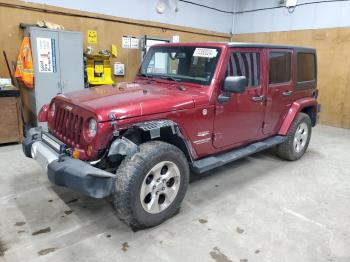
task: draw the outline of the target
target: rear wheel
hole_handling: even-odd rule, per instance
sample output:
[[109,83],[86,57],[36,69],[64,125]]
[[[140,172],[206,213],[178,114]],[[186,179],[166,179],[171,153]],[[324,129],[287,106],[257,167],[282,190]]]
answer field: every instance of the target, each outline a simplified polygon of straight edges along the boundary
[[123,160],[117,171],[117,176],[115,186],[114,204],[119,217],[134,229],[142,229],[158,225],[172,216],[177,212],[184,197],[186,192],[189,178],[189,169],[187,160],[182,151],[173,145],[158,141],[152,141],[144,144],[140,145],[139,150],[136,154]]
[[299,113],[295,120],[293,122],[287,134],[287,138],[285,142],[277,146],[277,153],[281,158],[292,161],[300,159],[304,154],[309,144],[310,139],[311,135],[311,119],[307,114],[303,113]]

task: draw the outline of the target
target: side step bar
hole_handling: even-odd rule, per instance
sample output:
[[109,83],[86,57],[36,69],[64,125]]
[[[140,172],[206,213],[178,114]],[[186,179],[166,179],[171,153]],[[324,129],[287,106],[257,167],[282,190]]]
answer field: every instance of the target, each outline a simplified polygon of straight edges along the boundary
[[269,148],[284,142],[286,138],[285,136],[274,136],[262,141],[257,142],[241,148],[235,149],[231,151],[197,160],[193,162],[191,168],[193,172],[198,173],[203,173],[210,170],[242,158],[258,152]]

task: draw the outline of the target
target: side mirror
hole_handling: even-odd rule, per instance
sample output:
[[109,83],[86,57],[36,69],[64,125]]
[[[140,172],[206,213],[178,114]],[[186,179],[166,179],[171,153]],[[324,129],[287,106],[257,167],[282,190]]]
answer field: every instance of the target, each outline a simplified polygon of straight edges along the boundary
[[248,84],[247,80],[245,76],[229,76],[225,78],[223,86],[223,90],[232,93],[243,93],[245,90]]

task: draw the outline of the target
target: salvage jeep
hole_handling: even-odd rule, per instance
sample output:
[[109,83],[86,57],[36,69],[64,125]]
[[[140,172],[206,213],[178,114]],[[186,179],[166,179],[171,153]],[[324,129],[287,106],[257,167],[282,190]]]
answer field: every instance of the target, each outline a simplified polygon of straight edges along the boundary
[[189,181],[190,172],[203,173],[238,159],[272,147],[281,158],[292,161],[301,158],[308,147],[312,128],[318,121],[320,106],[318,101],[316,51],[310,48],[280,45],[237,43],[172,43],[152,46],[147,53],[133,82],[90,88],[80,91],[56,95],[50,103],[43,106],[38,116],[39,121],[47,123],[48,131],[38,128],[29,129],[23,142],[23,154],[36,160],[46,170],[49,180],[56,185],[68,187],[95,198],[112,196],[118,216],[133,228],[140,229],[158,225],[175,214],[179,209],[186,192]]

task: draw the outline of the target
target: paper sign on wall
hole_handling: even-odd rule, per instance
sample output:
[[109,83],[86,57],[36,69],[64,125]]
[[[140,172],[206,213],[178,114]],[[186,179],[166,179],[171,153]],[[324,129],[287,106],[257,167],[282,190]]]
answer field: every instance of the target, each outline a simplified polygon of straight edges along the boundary
[[124,64],[117,62],[115,62],[114,65],[114,75],[119,76],[124,76],[125,74],[125,68]]
[[91,44],[96,44],[97,42],[97,31],[93,30],[88,30],[88,43]]
[[55,40],[50,38],[39,38],[38,36],[37,41],[38,65],[39,71],[39,72],[46,73],[51,73],[56,72],[56,57],[55,44]]
[[216,49],[208,48],[196,48],[193,54],[194,57],[200,57],[213,58],[217,56],[217,52],[218,53]]
[[179,35],[176,35],[172,36],[172,42],[175,43],[179,43],[180,41],[180,36]]
[[131,42],[130,47],[134,49],[138,49],[139,47],[139,39],[135,37],[131,37],[130,40],[131,38]]
[[113,56],[113,57],[117,57],[118,51],[117,50],[117,46],[114,44],[112,44],[111,47],[111,52]]
[[130,48],[131,44],[131,42],[130,37],[124,36],[122,38],[122,48]]

